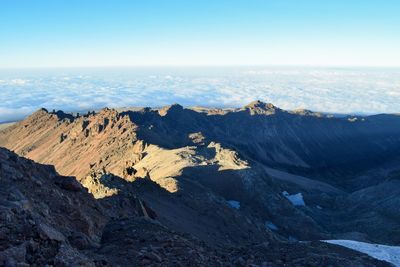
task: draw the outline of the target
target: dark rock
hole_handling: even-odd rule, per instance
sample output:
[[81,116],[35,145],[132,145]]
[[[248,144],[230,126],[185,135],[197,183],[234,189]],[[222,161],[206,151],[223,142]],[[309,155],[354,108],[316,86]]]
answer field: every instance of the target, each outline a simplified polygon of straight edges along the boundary
[[144,254],[144,257],[151,260],[151,261],[162,262],[162,259],[159,255],[154,252],[148,252]]
[[60,176],[56,178],[55,183],[61,188],[66,190],[78,192],[82,190],[83,188],[81,184],[73,177],[60,177]]
[[68,239],[71,244],[75,247],[80,250],[85,249],[87,249],[91,247],[91,243],[88,237],[84,234],[80,232],[74,232]]
[[44,223],[39,223],[38,228],[39,233],[41,238],[53,240],[61,242],[65,241],[66,239],[64,236],[64,235],[54,228]]

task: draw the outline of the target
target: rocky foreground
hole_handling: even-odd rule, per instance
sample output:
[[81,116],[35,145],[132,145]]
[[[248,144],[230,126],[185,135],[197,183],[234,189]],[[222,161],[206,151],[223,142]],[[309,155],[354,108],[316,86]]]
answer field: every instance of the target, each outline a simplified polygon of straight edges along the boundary
[[288,111],[257,101],[239,109],[186,109],[176,104],[160,109],[118,110],[104,109],[99,112],[76,116],[62,112],[37,111],[26,119],[0,131],[0,145],[15,152],[0,149],[1,199],[0,266],[48,265],[63,266],[132,266],[139,265],[170,266],[300,266],[385,266],[387,264],[350,250],[318,241],[324,239],[348,239],[386,244],[399,244],[400,206],[400,116],[386,115],[338,118],[304,110]]
[[338,265],[390,266],[384,263],[347,249],[321,243],[289,243],[265,242],[251,246],[238,247],[211,247],[192,237],[170,230],[157,221],[157,215],[142,201],[133,195],[119,195],[102,200],[97,200],[72,177],[59,176],[52,166],[38,164],[20,157],[5,149],[0,149],[0,169],[1,185],[0,214],[1,218],[0,231],[0,266],[7,266],[217,266],[257,266],[307,265],[311,266]]

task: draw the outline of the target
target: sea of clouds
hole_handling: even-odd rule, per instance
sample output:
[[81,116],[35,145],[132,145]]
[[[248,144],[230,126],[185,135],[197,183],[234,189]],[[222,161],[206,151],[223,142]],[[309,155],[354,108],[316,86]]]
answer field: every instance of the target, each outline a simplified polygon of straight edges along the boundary
[[305,108],[310,110],[334,113],[400,113],[400,69],[334,68],[287,68],[257,67],[223,68],[209,67],[211,68],[112,68],[80,69],[0,70],[0,122],[19,120],[34,111],[42,107],[49,109],[60,109],[68,112],[93,110],[105,107],[119,107],[146,106],[157,107],[174,103],[179,103],[185,106],[239,107],[257,99],[274,104],[285,109]]

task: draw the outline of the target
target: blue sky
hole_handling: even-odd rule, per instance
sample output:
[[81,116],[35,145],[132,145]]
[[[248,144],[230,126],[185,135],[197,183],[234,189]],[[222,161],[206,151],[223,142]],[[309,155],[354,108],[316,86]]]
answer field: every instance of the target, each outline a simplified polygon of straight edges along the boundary
[[400,0],[337,0],[333,1],[295,0],[150,0],[143,1],[59,0],[1,0],[0,5],[0,68],[115,66],[192,65],[305,65],[328,66],[400,66]]

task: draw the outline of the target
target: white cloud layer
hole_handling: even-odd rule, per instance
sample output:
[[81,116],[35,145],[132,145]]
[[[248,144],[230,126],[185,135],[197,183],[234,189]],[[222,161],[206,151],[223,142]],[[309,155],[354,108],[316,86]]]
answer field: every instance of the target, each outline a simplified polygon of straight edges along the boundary
[[400,69],[392,69],[286,68],[273,68],[249,67],[247,68],[202,68],[174,69],[170,68],[158,69],[154,68],[136,69],[98,69],[33,71],[24,73],[0,72],[0,122],[20,119],[40,107],[70,111],[81,111],[106,107],[151,106],[159,106],[176,103],[188,106],[196,105],[224,107],[228,106],[235,107],[242,106],[256,99],[271,102],[284,109],[304,108],[335,113],[400,113]]

